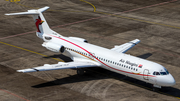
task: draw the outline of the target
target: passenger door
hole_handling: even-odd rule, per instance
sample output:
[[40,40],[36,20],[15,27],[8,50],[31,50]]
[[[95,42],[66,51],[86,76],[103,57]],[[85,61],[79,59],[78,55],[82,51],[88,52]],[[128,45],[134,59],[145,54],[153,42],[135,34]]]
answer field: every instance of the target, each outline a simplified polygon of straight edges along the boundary
[[143,77],[145,80],[149,80],[148,76],[149,74],[149,70],[148,69],[144,69],[143,73]]

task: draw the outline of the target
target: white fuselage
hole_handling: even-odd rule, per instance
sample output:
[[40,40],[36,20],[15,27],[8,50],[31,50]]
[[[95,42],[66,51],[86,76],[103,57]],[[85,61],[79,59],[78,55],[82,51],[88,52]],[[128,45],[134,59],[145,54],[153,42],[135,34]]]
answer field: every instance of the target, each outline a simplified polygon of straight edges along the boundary
[[[155,85],[164,86],[170,86],[175,85],[175,81],[171,74],[162,66],[160,64],[136,57],[122,53],[121,53],[105,48],[91,44],[67,37],[60,36],[56,35],[50,35],[44,34],[44,36],[47,36],[53,38],[50,40],[46,40],[44,37],[43,40],[47,42],[48,41],[61,45],[63,45],[66,49],[64,53],[63,54],[67,56],[71,57],[72,60],[77,61],[80,59],[90,61],[88,60],[94,61],[100,64],[100,67],[104,68],[111,71],[125,75],[136,79],[150,83]],[[154,73],[159,71],[160,75],[157,73],[158,74]]]

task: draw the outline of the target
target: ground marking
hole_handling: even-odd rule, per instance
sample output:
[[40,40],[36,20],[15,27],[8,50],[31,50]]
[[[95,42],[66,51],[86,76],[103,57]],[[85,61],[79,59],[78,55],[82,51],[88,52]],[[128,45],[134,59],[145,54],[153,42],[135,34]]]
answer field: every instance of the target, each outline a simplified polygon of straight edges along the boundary
[[[122,16],[117,15],[117,14],[121,14],[130,12],[139,10],[152,7],[157,6],[158,6],[170,3],[177,1],[178,0],[167,1],[169,2],[164,2],[160,3],[147,6],[143,7],[137,8],[130,10],[125,11],[112,14],[103,12],[96,11],[96,9],[94,5],[86,1],[82,0],[79,0],[90,4],[95,8],[94,11],[95,13],[104,14],[106,15],[104,16],[102,16],[88,19],[75,22],[62,25],[51,27],[53,28],[65,26],[79,23],[93,20],[102,18],[106,17],[113,16],[126,19],[137,21],[142,22],[153,24],[164,26],[172,28],[180,29],[180,27],[175,26],[171,25],[164,24],[155,22],[148,21],[135,18],[128,17]],[[55,11],[70,12],[93,12],[91,11],[74,11],[58,10],[53,10],[49,9],[49,11]],[[15,3],[21,6],[23,6],[29,8],[33,8],[35,9],[34,7],[27,6],[16,2]],[[38,9],[37,7],[36,10],[37,9]]]
[[31,101],[29,100],[28,100],[15,94],[6,90],[0,89],[2,91],[14,96],[26,101]]
[[80,1],[90,4],[92,6],[93,6],[94,9],[94,13],[96,11],[96,7],[91,3],[84,0],[80,0]]
[[21,0],[5,0],[8,1],[13,2],[17,2]]
[[[13,45],[0,41],[0,43],[6,45],[20,49],[26,51],[36,54],[46,57],[48,57],[48,56],[37,52],[33,51],[20,47]],[[58,61],[65,62],[63,60],[55,58],[51,58]]]

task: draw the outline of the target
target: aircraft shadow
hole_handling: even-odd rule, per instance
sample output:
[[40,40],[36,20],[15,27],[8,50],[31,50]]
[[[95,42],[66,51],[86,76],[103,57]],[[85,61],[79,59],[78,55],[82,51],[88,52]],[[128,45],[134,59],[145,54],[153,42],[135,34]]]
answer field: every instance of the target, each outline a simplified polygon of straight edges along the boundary
[[[55,79],[57,80],[47,82],[32,86],[34,88],[41,88],[45,87],[61,85],[64,84],[68,84],[72,83],[88,81],[95,80],[111,78],[113,78],[117,80],[131,84],[136,86],[139,87],[146,89],[150,91],[153,91],[152,86],[151,84],[145,82],[129,77],[113,72],[106,70],[102,68],[96,67],[92,68],[90,68],[86,69],[87,74],[86,72],[85,74],[81,76],[77,75],[71,75],[68,77],[60,79]],[[176,88],[172,87],[164,87],[158,91],[156,91],[157,93],[169,96],[180,97],[180,90]]]
[[136,56],[143,59],[146,59],[150,57],[151,56],[153,55],[151,53],[147,53],[142,55]]
[[44,57],[42,58],[56,58],[61,59],[66,62],[68,62],[72,61],[71,58],[68,57],[62,54],[55,54],[55,55]]
[[67,77],[59,79],[55,78],[57,80],[47,82],[40,84],[32,86],[34,88],[41,88],[46,87],[59,85],[66,84],[74,83],[79,82],[88,81],[101,79],[105,79],[108,77],[100,77],[96,78],[93,76],[91,75],[93,75],[92,72],[86,71],[87,72],[83,75],[76,75],[78,74],[74,75],[69,75],[69,77]]

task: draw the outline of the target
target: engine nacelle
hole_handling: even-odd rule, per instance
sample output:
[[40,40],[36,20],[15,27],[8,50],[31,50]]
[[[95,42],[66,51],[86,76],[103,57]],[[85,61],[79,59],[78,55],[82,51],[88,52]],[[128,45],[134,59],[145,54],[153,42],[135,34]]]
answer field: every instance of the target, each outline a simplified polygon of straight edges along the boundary
[[49,50],[54,52],[59,53],[59,52],[62,53],[65,51],[65,47],[63,45],[59,45],[55,43],[49,42],[45,42],[41,45],[44,47]]
[[69,38],[83,42],[87,43],[89,42],[85,39],[77,37],[69,37]]

